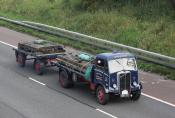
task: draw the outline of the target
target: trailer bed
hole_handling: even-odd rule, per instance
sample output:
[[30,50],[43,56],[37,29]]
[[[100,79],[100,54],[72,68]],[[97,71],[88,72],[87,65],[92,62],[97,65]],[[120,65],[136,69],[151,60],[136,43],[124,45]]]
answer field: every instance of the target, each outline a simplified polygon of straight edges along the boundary
[[47,41],[39,39],[38,40],[30,41],[31,42],[26,42],[18,43],[18,48],[17,50],[28,55],[35,56],[43,56],[62,53],[65,52],[65,51],[62,45],[55,44],[52,42]]
[[18,43],[18,48],[13,48],[14,51],[15,49],[16,61],[20,67],[25,67],[26,61],[29,60],[33,60],[33,64],[35,71],[38,75],[40,75],[44,73],[46,67],[51,67],[56,65],[52,64],[51,65],[51,60],[53,60],[57,58],[58,56],[63,55],[65,51],[63,46],[58,44],[57,44],[47,41],[39,39],[40,40],[36,40],[28,42],[24,42]]

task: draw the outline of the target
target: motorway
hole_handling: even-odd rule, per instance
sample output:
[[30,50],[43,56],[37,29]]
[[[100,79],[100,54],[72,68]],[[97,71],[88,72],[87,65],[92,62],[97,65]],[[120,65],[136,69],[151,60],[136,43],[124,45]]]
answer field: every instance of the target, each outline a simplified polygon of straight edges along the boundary
[[[95,98],[88,89],[89,88],[82,85],[77,85],[72,89],[64,89],[59,86],[58,81],[58,73],[55,68],[47,69],[47,73],[45,75],[41,76],[36,75],[32,67],[32,62],[28,62],[25,68],[21,68],[16,64],[15,59],[14,53],[11,46],[15,46],[16,46],[19,41],[29,40],[33,40],[37,38],[24,34],[20,33],[1,27],[0,28],[0,92],[0,118],[175,118],[175,104],[174,106],[175,96],[174,98],[175,93],[173,89],[175,82],[167,80],[163,80],[161,76],[144,72],[140,72],[140,76],[145,88],[144,89],[144,95],[142,95],[139,101],[135,102],[125,99],[113,98],[108,104],[104,106],[100,105],[96,102]],[[6,43],[10,44],[10,46],[2,44],[2,41]],[[154,96],[151,98],[147,95]]]

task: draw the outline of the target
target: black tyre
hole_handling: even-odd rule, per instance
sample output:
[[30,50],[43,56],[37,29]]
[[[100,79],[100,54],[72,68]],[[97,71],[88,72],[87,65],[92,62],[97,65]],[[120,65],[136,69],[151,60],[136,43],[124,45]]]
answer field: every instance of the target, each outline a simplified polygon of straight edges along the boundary
[[73,87],[73,82],[71,78],[69,73],[67,73],[69,72],[65,70],[61,70],[59,73],[59,81],[60,85],[64,88],[69,88]]
[[19,51],[15,50],[16,62],[18,62],[18,52]]
[[18,64],[20,67],[24,67],[25,65],[26,59],[26,55],[22,53],[18,53],[16,56],[16,60]]
[[39,60],[35,60],[34,63],[34,69],[37,75],[42,75],[44,73],[45,69],[45,64],[43,62]]
[[130,98],[131,100],[135,101],[139,100],[139,99],[141,95],[141,90],[137,90],[137,91],[132,92]]
[[109,100],[109,94],[106,94],[103,86],[98,86],[96,90],[96,97],[98,102],[103,105],[107,104]]

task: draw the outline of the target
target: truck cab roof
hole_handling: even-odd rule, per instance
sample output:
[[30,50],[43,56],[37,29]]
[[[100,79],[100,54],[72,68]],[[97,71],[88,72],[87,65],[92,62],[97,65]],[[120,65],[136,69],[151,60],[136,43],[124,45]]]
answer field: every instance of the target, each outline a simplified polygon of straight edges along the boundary
[[127,52],[114,52],[110,53],[102,53],[97,55],[96,57],[101,59],[108,60],[116,59],[121,58],[132,58],[136,57],[132,54]]

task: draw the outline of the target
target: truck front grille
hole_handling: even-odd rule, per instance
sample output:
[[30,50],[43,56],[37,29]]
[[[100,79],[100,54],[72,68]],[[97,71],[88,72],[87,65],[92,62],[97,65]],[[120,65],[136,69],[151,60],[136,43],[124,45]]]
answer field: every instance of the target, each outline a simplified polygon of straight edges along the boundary
[[124,90],[128,90],[129,93],[130,91],[130,82],[131,74],[129,73],[123,73],[119,75],[120,87],[120,92]]

